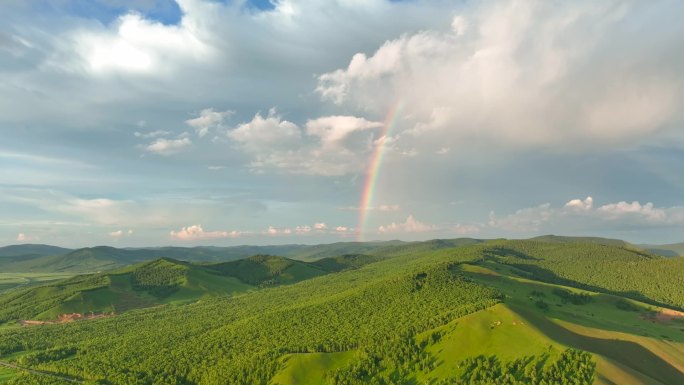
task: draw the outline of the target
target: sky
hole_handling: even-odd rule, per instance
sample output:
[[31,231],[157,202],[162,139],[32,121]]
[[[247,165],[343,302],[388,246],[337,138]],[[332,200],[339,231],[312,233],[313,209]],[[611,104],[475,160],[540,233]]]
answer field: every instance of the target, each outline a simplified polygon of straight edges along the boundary
[[72,247],[103,245],[123,246],[275,244],[400,239],[527,237],[543,234],[606,236],[644,243],[684,242],[684,72],[684,1],[606,1],[236,0],[7,0],[0,2],[0,244],[43,243]]

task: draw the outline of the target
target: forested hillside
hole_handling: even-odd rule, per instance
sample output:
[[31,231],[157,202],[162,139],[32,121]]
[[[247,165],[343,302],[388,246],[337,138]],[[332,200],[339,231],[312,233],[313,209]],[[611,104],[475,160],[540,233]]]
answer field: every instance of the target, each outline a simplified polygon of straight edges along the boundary
[[[0,361],[93,384],[164,384],[191,385],[246,384],[281,385],[312,384],[344,385],[487,384],[684,384],[684,319],[657,303],[674,308],[684,303],[682,288],[684,265],[628,246],[578,242],[510,241],[501,240],[486,242],[433,242],[387,246],[393,251],[384,255],[347,254],[307,263],[276,256],[260,255],[236,261],[205,265],[162,259],[119,270],[114,274],[97,274],[72,279],[80,285],[98,286],[102,280],[125,276],[131,289],[156,298],[178,298],[189,283],[206,288],[211,276],[212,291],[225,287],[222,279],[233,279],[248,287],[238,296],[225,293],[178,306],[167,304],[95,320],[27,327],[8,325],[0,328]],[[15,370],[7,380],[12,385],[62,383],[59,379]]]
[[276,256],[258,255],[235,261],[213,264],[197,264],[165,258],[142,263],[106,273],[80,275],[64,280],[27,288],[12,290],[0,295],[0,323],[15,320],[37,320],[46,321],[55,320],[60,314],[75,313],[119,314],[129,310],[169,303],[181,304],[215,296],[233,295],[259,288],[293,283],[334,272],[358,268],[378,260],[378,258],[362,255],[346,255],[334,258],[326,258],[309,263]]
[[653,303],[673,306],[679,309],[684,309],[684,259],[669,259],[630,247],[617,247],[600,244],[570,243],[559,244],[529,241],[504,241],[490,243],[484,250],[484,258],[512,265],[529,273],[532,278],[547,281],[607,292]]

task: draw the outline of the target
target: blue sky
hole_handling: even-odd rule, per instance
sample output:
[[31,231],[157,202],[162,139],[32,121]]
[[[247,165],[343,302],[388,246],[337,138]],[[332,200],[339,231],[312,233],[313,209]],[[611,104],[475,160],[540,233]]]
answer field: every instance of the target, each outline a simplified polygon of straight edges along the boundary
[[[75,247],[103,244],[122,246],[312,243],[369,239],[423,239],[451,237],[525,237],[549,233],[616,237],[638,242],[684,242],[684,146],[683,113],[684,28],[677,20],[684,7],[680,1],[535,2],[341,0],[325,2],[309,0],[255,1],[165,0],[3,1],[0,15],[0,244],[39,242]],[[371,161],[380,150],[383,155],[369,207],[360,208]]]

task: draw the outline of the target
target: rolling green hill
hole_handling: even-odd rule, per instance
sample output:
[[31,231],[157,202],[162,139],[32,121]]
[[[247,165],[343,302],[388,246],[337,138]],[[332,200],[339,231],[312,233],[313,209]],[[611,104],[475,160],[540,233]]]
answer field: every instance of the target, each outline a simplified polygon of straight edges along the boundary
[[54,246],[39,244],[22,244],[20,245],[13,245],[2,247],[0,247],[0,258],[5,257],[14,257],[31,255],[32,256],[45,256],[61,254],[65,254],[73,250]]
[[469,238],[458,238],[454,239],[437,239],[421,242],[411,242],[387,245],[382,246],[368,252],[370,254],[380,256],[390,256],[411,255],[455,248],[480,244],[487,242],[484,240]]
[[234,277],[218,275],[208,268],[166,258],[143,263],[108,273],[83,275],[35,287],[10,291],[0,296],[0,322],[19,319],[40,320],[56,320],[60,315],[74,313],[121,313],[129,310],[167,303],[185,303],[212,296],[231,295],[249,290],[254,287]]
[[334,257],[345,254],[368,254],[375,250],[382,250],[382,248],[406,245],[413,242],[393,241],[382,241],[360,242],[340,242],[328,244],[314,245],[304,246],[297,249],[293,249],[285,253],[268,253],[270,254],[281,255],[289,258],[307,261],[313,261],[325,258]]
[[327,272],[337,272],[351,269],[355,269],[377,261],[381,259],[380,257],[371,256],[362,254],[345,254],[340,256],[334,257],[323,258],[316,261],[311,264]]
[[611,246],[626,247],[631,246],[631,244],[623,240],[597,237],[566,236],[550,235],[544,235],[529,239],[532,241],[548,243],[569,243],[592,244]]
[[292,283],[326,274],[327,272],[319,268],[315,265],[282,257],[266,255],[258,255],[234,261],[210,265],[206,266],[220,274],[237,278],[246,283],[257,286]]
[[[174,295],[183,306],[159,306],[128,312],[109,318],[34,327],[0,327],[0,360],[97,384],[226,384],[298,385],[307,384],[343,385],[492,384],[684,384],[684,313],[675,311],[684,304],[684,264],[677,259],[664,258],[625,244],[540,239],[523,241],[469,241],[471,245],[435,241],[391,246],[407,247],[384,254],[341,255],[308,263],[281,257],[261,255],[241,260],[205,265],[161,259],[102,274],[71,278],[71,284],[94,287],[79,294],[100,290],[101,280],[111,280],[105,287],[117,286],[140,294],[138,301],[158,299],[158,303],[173,302]],[[230,287],[225,278],[244,285],[215,296],[198,297],[182,292],[190,287],[213,292]],[[44,384],[41,374],[22,375],[17,372],[10,385]]]
[[376,261],[378,258],[361,255],[347,255],[334,258],[327,258],[311,263],[276,256],[258,255],[239,260],[214,264],[196,264],[165,258],[141,263],[104,273],[82,275],[47,284],[9,291],[0,297],[0,322],[20,319],[27,320],[54,320],[62,314],[77,313],[121,313],[132,309],[143,308],[168,303],[180,304],[214,296],[230,296],[256,288],[289,284],[338,271],[357,268]]

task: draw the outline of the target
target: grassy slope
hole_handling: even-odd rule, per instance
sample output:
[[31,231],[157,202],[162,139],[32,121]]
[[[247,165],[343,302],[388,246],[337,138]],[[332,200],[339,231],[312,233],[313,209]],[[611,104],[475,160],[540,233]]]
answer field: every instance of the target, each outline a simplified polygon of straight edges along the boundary
[[[590,304],[582,305],[562,304],[559,297],[555,296],[551,290],[560,286],[531,281],[524,278],[475,273],[471,275],[478,281],[498,288],[507,294],[506,305],[527,323],[557,343],[567,346],[582,349],[598,355],[600,359],[599,374],[606,380],[625,378],[632,378],[631,383],[640,383],[639,378],[647,378],[646,383],[677,383],[684,380],[684,336],[678,323],[664,324],[653,323],[640,317],[641,313],[621,310],[615,306],[617,297],[609,295],[586,292],[592,295],[594,299]],[[533,304],[537,298],[530,298],[531,291],[544,292],[543,300],[551,305],[548,311],[542,311]],[[641,307],[644,312],[654,307],[633,301],[635,305]],[[512,274],[506,267],[499,266],[500,271],[505,274]],[[576,292],[585,292],[576,289],[564,288]],[[625,370],[626,366],[632,370]]]
[[[641,313],[621,310],[615,306],[618,297],[529,280],[517,276],[515,268],[491,263],[486,266],[464,265],[463,270],[476,281],[497,288],[508,295],[505,302],[455,320],[444,326],[424,332],[416,338],[420,341],[437,332],[442,335],[439,341],[428,348],[438,364],[429,373],[415,373],[418,383],[445,377],[459,371],[458,364],[466,358],[481,355],[495,355],[504,362],[532,355],[547,355],[552,362],[567,347],[582,349],[594,353],[597,361],[597,384],[674,384],[684,380],[684,339],[678,323],[666,324],[654,324],[640,317]],[[343,366],[355,352],[288,354],[283,361],[283,369],[272,379],[272,384],[295,385],[325,383],[325,373]],[[551,291],[558,288],[578,293],[590,293],[594,299],[590,304],[582,305],[563,304]],[[542,298],[553,306],[547,311],[543,311],[536,306],[529,293],[533,291],[544,293]],[[645,311],[656,308],[633,300],[633,305]]]
[[326,373],[339,369],[348,363],[354,355],[353,350],[348,352],[330,353],[311,353],[289,354],[284,356],[281,361],[283,366],[282,370],[275,375],[271,381],[271,385],[284,385],[288,384],[309,385],[317,385],[325,383],[325,379]]
[[234,295],[248,291],[254,288],[254,287],[239,280],[233,277],[218,276],[207,271],[198,269],[193,269],[188,272],[186,281],[180,286],[179,290],[168,297],[164,299],[164,303],[180,304],[217,296]]

